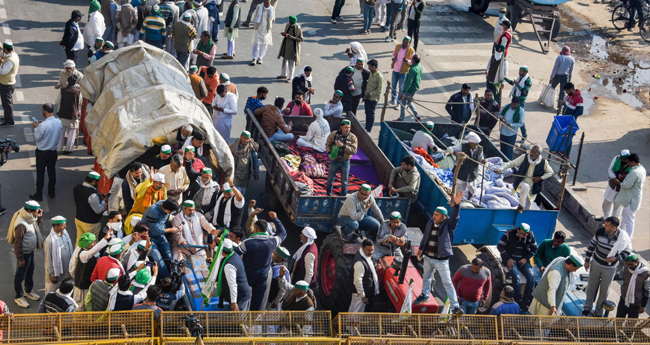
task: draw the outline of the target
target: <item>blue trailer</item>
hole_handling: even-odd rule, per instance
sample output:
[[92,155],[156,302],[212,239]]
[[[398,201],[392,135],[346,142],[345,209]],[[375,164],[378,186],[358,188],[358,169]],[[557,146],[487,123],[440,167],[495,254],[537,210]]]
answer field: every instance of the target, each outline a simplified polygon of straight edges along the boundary
[[[254,140],[260,145],[259,151],[259,157],[266,168],[266,190],[265,194],[271,210],[284,209],[293,223],[298,226],[309,226],[319,231],[330,232],[336,223],[339,211],[346,197],[340,196],[302,196],[299,190],[285,165],[254,115],[247,108],[247,119],[250,123],[250,131]],[[358,140],[358,146],[367,156],[366,166],[374,169],[382,185],[387,186],[393,165],[377,146],[364,128],[353,115],[349,114],[346,118],[334,118],[329,120],[330,128],[333,131],[339,128],[342,119],[347,119],[351,121],[351,130]],[[409,212],[410,203],[407,197],[392,198],[386,197],[378,197],[376,201],[380,209],[384,212],[383,216],[387,219],[394,210],[402,214],[405,222]],[[284,116],[285,122],[291,121],[295,130],[311,123],[316,118],[309,116]],[[406,184],[400,180],[397,184],[398,188]]]

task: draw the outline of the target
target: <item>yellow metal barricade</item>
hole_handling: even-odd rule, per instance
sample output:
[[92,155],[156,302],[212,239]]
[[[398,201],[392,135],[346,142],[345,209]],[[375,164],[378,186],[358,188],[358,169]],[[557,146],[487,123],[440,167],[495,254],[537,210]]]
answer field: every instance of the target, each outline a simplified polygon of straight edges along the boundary
[[378,338],[376,339],[368,338],[350,337],[345,344],[348,345],[432,345],[443,344],[466,345],[506,345],[497,340],[466,340],[434,339],[410,338],[412,339],[386,338]]
[[122,339],[104,340],[100,341],[96,340],[92,340],[83,342],[76,342],[54,343],[46,343],[46,344],[69,345],[154,345],[158,344],[158,339],[143,338],[141,339]]
[[[264,337],[262,338],[203,338],[203,343],[206,345],[212,344],[219,345],[341,345],[341,340],[338,338],[320,338],[316,337],[302,338],[274,338]],[[195,338],[176,338],[176,339],[163,340],[162,345],[195,345]]]
[[501,315],[499,324],[503,340],[551,342],[567,343],[572,342],[598,342],[603,343],[618,342],[650,344],[650,319],[626,319],[583,317],[551,316],[519,315]]
[[10,318],[1,315],[0,321],[2,332],[2,343],[38,343],[61,342],[82,342],[88,340],[106,340],[142,338],[153,339],[153,312],[149,310],[142,311],[106,312],[84,312],[49,314],[15,314]]
[[473,315],[456,316],[445,314],[406,314],[384,313],[339,313],[333,322],[334,331],[340,338],[355,337],[383,338],[387,337],[441,339],[498,340],[497,318],[493,316]]
[[184,318],[192,314],[196,317],[203,328],[205,338],[220,338],[245,337],[249,338],[270,337],[331,337],[331,316],[330,311],[292,311],[288,312],[252,311],[250,312],[166,312],[161,314],[162,339],[190,337],[192,332],[186,327]]

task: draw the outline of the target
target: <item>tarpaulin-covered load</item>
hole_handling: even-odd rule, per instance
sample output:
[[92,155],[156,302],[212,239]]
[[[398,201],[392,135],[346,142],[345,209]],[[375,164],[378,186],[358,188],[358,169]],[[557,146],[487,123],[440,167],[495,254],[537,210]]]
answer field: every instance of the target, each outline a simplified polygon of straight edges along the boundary
[[233,172],[234,161],[227,144],[214,128],[212,120],[205,107],[195,96],[189,83],[187,74],[174,58],[165,52],[149,45],[140,42],[130,47],[119,49],[86,68],[86,76],[82,81],[81,85],[84,98],[94,101],[94,106],[85,119],[85,125],[92,142],[92,151],[107,177],[113,176],[157,143],[173,143],[176,139],[176,131],[188,123],[205,134],[207,142],[212,148],[210,158],[213,164],[223,169],[229,174]]

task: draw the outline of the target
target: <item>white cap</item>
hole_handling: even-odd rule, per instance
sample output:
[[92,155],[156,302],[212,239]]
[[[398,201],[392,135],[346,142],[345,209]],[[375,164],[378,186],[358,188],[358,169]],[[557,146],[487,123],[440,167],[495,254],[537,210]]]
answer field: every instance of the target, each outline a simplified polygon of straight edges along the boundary
[[630,151],[626,149],[625,149],[621,151],[621,157],[625,157],[630,155]]
[[142,218],[134,215],[134,216],[131,217],[130,223],[131,227],[135,227],[137,224],[141,222]]
[[223,243],[223,248],[226,249],[232,249],[233,247],[233,242],[229,239],[225,239]]
[[225,73],[221,73],[220,75],[224,80],[229,81],[230,79],[229,75]]
[[169,152],[170,152],[170,154],[172,149],[170,145],[164,145],[161,147],[161,151],[162,153],[167,152]]
[[33,200],[28,200],[30,201],[25,202],[25,205],[28,205],[33,207],[37,209],[41,207],[39,203]]
[[477,133],[471,132],[469,132],[465,137],[466,140],[470,143],[476,143],[476,144],[480,143],[481,140]]
[[106,278],[108,280],[116,280],[119,276],[121,272],[122,271],[118,268],[111,268],[108,272]]
[[76,67],[76,65],[74,61],[69,59],[64,62],[64,67]]
[[154,175],[154,181],[156,182],[160,182],[165,183],[165,175],[159,172]]
[[122,245],[122,240],[118,238],[114,237],[116,238],[112,238],[108,243],[108,245],[109,247],[114,245],[118,244]]
[[317,237],[316,233],[314,229],[310,227],[306,227],[302,230],[302,234],[306,236],[307,238],[312,239],[316,239]]
[[223,184],[223,189],[222,189],[224,192],[228,192],[229,190],[232,191],[232,189],[229,183],[227,182]]

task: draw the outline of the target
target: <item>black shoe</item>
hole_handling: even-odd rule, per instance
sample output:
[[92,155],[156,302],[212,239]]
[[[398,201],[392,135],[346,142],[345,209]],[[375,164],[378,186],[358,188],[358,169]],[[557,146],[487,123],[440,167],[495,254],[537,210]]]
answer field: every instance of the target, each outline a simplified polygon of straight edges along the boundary
[[583,310],[582,314],[583,315],[581,316],[588,317],[591,311]]
[[7,209],[5,208],[0,208],[0,216],[7,212]]
[[618,273],[615,273],[614,280],[617,281],[621,281],[623,280],[622,276]]
[[48,193],[48,197],[51,199],[55,199],[56,195],[55,193]]
[[0,125],[1,126],[11,127],[15,126],[15,123],[1,122]]
[[418,305],[427,302],[429,299],[429,297],[422,294],[421,295],[417,297],[415,301],[413,303],[414,305]]
[[73,152],[71,151],[63,151],[62,154],[65,155],[69,155]]
[[28,196],[32,200],[39,201],[43,201],[42,195],[38,195],[34,194]]
[[599,222],[603,222],[604,221],[604,217],[598,217],[600,218],[595,218],[594,220]]
[[459,307],[455,307],[451,312],[453,314],[459,316],[464,314],[464,312]]

